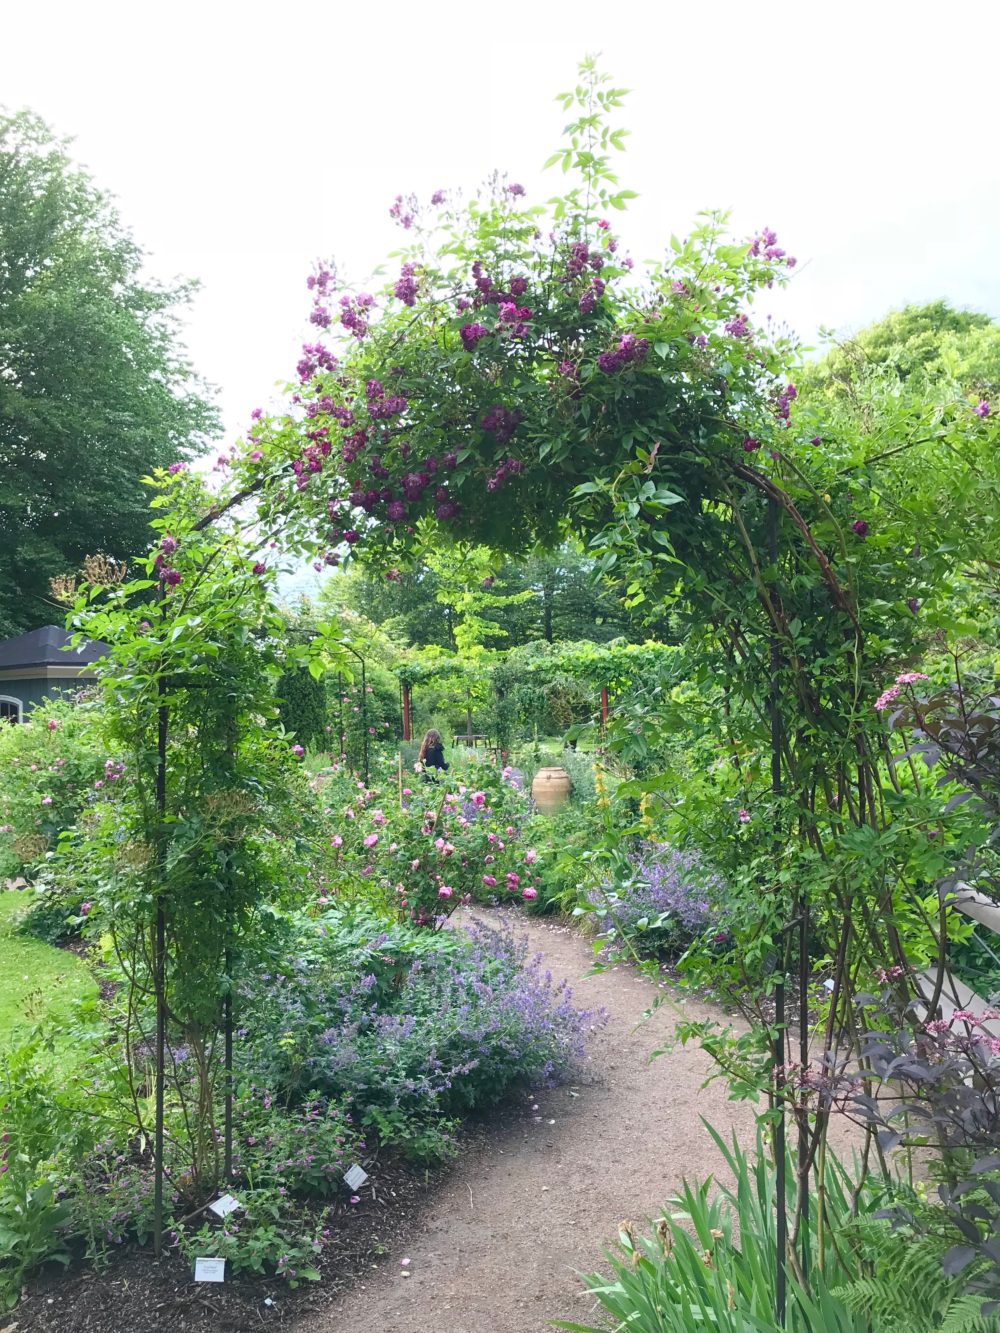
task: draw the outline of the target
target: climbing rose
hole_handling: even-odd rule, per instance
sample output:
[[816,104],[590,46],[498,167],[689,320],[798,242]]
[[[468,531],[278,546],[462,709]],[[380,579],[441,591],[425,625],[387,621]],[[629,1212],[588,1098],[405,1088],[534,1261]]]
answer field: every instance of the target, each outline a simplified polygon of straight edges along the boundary
[[411,263],[403,263],[401,274],[394,287],[394,295],[406,305],[411,307],[415,304],[417,292],[417,285],[415,275],[415,266]]
[[470,323],[462,326],[460,330],[460,336],[465,350],[470,352],[474,350],[478,342],[489,334],[489,330],[480,323]]
[[858,519],[852,525],[852,529],[859,538],[865,539],[869,532],[869,524],[864,519]]
[[745,437],[742,442],[743,451],[748,453],[756,451],[760,448],[760,442],[752,437]]

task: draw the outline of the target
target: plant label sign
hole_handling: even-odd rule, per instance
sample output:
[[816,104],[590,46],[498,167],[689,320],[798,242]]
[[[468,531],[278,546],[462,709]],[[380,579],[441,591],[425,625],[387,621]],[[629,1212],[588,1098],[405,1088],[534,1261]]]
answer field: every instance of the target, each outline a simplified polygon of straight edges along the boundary
[[236,1198],[230,1194],[225,1194],[209,1205],[210,1211],[220,1218],[226,1217],[227,1215],[241,1206]]
[[194,1281],[199,1282],[225,1282],[225,1269],[226,1259],[200,1257],[195,1259]]
[[369,1178],[367,1173],[362,1169],[360,1165],[354,1164],[343,1177],[345,1183],[353,1190],[357,1190],[367,1182]]

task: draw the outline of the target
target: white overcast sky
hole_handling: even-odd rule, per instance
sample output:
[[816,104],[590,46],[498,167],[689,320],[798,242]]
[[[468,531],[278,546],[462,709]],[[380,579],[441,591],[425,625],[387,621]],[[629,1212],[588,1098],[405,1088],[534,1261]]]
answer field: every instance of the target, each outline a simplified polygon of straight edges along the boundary
[[638,259],[660,252],[671,231],[686,232],[701,207],[731,207],[739,234],[769,224],[801,265],[791,289],[775,297],[774,310],[812,343],[821,324],[851,330],[903,303],[941,298],[1000,316],[996,60],[1000,7],[995,1],[804,0],[797,4],[718,0],[453,2],[301,4],[174,0],[162,5],[51,1],[43,6],[0,0],[0,105],[34,110],[75,141],[74,153],[112,194],[159,276],[195,276],[204,284],[187,323],[188,347],[201,374],[219,386],[228,436],[241,432],[253,407],[266,404],[294,366],[308,308],[304,279],[315,257],[335,256],[343,272],[360,281],[398,239],[387,212],[395,193],[474,184],[496,166],[524,184],[535,202],[558,190],[561,177],[540,170],[564,123],[553,94],[573,84],[578,58],[595,51],[618,85],[632,89],[623,118],[633,133],[620,163],[622,182],[640,192],[619,228]]

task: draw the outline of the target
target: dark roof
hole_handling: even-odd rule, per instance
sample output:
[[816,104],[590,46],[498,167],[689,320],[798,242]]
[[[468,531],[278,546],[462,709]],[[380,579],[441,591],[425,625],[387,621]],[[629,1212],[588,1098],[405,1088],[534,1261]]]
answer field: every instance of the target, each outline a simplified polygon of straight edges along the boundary
[[59,626],[48,625],[0,643],[0,669],[57,666],[86,666],[104,656],[107,651],[107,645],[99,641],[88,641],[78,649],[66,648],[72,637]]

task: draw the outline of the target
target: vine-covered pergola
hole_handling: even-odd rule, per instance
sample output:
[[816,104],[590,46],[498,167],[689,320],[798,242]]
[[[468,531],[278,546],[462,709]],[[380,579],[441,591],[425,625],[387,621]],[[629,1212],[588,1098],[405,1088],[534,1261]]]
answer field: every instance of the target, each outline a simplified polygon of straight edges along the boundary
[[[778,991],[795,960],[802,969],[799,1061],[808,1064],[808,944],[829,956],[833,980],[821,1048],[842,1053],[858,1036],[855,984],[876,969],[907,968],[894,922],[898,887],[867,871],[855,848],[878,835],[894,791],[890,735],[873,705],[889,673],[912,660],[939,612],[935,591],[954,580],[954,551],[998,550],[994,425],[963,402],[942,405],[932,419],[900,419],[892,441],[835,435],[797,408],[790,342],[757,320],[755,298],[788,280],[795,264],[767,226],[739,243],[727,238],[724,216],[706,214],[688,239],[669,238],[664,258],[638,273],[615,222],[632,194],[619,188],[611,163],[625,133],[610,123],[623,98],[588,64],[563,103],[572,120],[552,161],[571,183],[562,197],[540,206],[504,176],[467,202],[439,190],[426,208],[403,196],[392,209],[403,229],[398,272],[378,291],[357,290],[327,264],[309,278],[313,340],[304,347],[285,413],[255,416],[242,445],[221,457],[216,490],[179,465],[155,479],[158,538],[142,579],[80,593],[75,625],[110,644],[106,700],[135,755],[144,861],[123,877],[117,944],[156,1007],[157,1181],[163,1172],[162,1109],[172,1030],[203,1042],[205,1071],[197,1158],[205,1189],[219,1181],[211,1150],[211,1035],[224,1008],[231,1020],[232,976],[258,906],[253,860],[259,849],[249,773],[271,744],[261,727],[278,658],[271,546],[333,565],[365,559],[394,580],[428,542],[475,541],[509,554],[557,542],[569,531],[585,542],[599,569],[625,578],[631,608],[667,606],[729,700],[742,745],[770,756],[770,787],[758,795],[767,839],[752,850],[760,907],[739,947],[769,956]],[[831,1106],[784,1084],[788,1036],[781,1008],[772,1031],[772,1096],[799,1124],[798,1219],[805,1213]],[[171,739],[196,735],[207,754],[217,810],[193,828],[187,800],[206,776]],[[317,643],[307,667],[350,666],[334,641]],[[958,520],[941,497],[972,486],[984,493]],[[225,892],[208,899],[197,887],[208,863]],[[914,468],[935,481],[919,491],[908,484]]]

